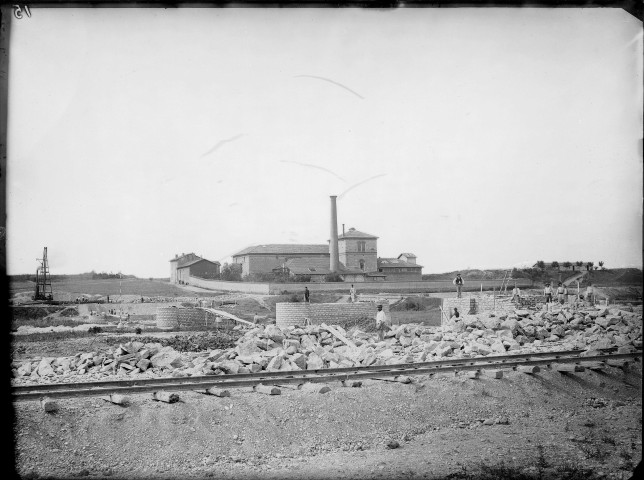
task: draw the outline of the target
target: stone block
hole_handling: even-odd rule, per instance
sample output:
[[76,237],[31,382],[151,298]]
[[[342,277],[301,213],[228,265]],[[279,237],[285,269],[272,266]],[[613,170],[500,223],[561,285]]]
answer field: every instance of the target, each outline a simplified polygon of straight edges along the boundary
[[151,363],[151,361],[147,359],[143,358],[136,363],[137,368],[138,368],[142,371],[146,371],[149,367]]
[[40,403],[41,407],[45,412],[50,413],[56,412],[59,408],[57,403],[50,398],[46,397],[41,399]]
[[171,347],[167,346],[160,349],[150,360],[153,367],[175,367],[173,368],[181,367],[183,364],[180,353],[176,351]]
[[274,356],[269,362],[267,366],[267,370],[270,371],[277,371],[281,368],[283,360],[281,356]]

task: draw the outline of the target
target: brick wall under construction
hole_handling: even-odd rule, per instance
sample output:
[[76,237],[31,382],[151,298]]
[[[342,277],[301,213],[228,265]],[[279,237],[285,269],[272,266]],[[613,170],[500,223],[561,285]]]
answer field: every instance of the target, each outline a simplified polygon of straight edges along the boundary
[[442,306],[445,312],[450,316],[453,312],[456,307],[461,315],[478,313],[494,311],[501,313],[507,312],[515,308],[515,305],[511,303],[509,297],[495,297],[491,295],[484,295],[480,296],[471,296],[459,298],[444,298]]
[[[305,324],[305,319],[309,319],[310,323],[317,325],[323,323],[331,325],[343,321],[357,320],[364,317],[375,318],[377,310],[377,304],[372,302],[344,303],[315,303],[281,302],[276,304],[276,324],[280,327],[303,325]],[[389,318],[389,304],[382,302],[384,312]]]

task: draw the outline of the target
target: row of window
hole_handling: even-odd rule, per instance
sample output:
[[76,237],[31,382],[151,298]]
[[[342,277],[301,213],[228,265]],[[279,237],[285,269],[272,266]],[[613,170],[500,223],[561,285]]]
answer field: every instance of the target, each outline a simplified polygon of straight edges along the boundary
[[[386,268],[387,272],[414,272],[418,273],[418,269],[416,268],[397,267],[395,268]],[[379,273],[384,271],[383,267],[378,269]]]

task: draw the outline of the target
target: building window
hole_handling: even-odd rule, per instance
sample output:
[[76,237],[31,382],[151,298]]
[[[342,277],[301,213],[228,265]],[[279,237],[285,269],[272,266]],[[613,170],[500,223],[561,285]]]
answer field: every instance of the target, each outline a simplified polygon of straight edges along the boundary
[[357,242],[358,252],[365,252],[366,250],[366,242],[364,241],[359,241]]
[[381,268],[378,269],[379,272],[383,272],[383,269]]
[[364,271],[365,269],[365,262],[364,260],[360,260],[359,262],[359,266],[360,270]]

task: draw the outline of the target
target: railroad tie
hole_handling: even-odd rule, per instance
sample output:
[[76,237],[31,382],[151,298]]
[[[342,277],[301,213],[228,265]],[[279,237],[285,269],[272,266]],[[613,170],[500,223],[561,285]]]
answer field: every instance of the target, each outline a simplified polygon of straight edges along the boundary
[[58,410],[58,404],[50,398],[49,397],[45,397],[40,400],[40,404],[44,411],[48,413],[52,413]]
[[174,403],[179,401],[179,395],[175,393],[172,393],[164,391],[155,391],[152,396],[153,400],[160,401],[167,403]]
[[110,402],[114,404],[125,406],[129,404],[130,402],[129,398],[123,395],[119,394],[110,394],[110,395],[102,397],[101,398],[106,401]]
[[343,387],[350,387],[357,388],[362,386],[362,381],[358,380],[343,380],[341,383]]
[[576,364],[554,364],[554,369],[560,373],[566,374],[569,373],[578,372],[582,372],[586,370],[583,366]]
[[265,394],[270,395],[281,395],[281,391],[278,387],[260,384],[253,386],[254,391]]
[[607,365],[618,368],[627,368],[629,363],[625,360],[619,359],[609,359],[607,360],[606,361]]
[[515,367],[514,367],[517,372],[520,372],[528,374],[532,374],[540,372],[540,367],[536,365],[520,365]]
[[329,386],[309,382],[302,385],[301,388],[302,391],[310,393],[316,393],[323,394],[328,392],[331,390]]
[[604,362],[598,362],[600,361],[596,362],[583,362],[582,364],[584,367],[589,369],[593,371],[599,371],[604,370],[606,366]]
[[207,394],[219,397],[230,397],[230,393],[229,390],[223,389],[216,387],[211,387],[205,390]]

